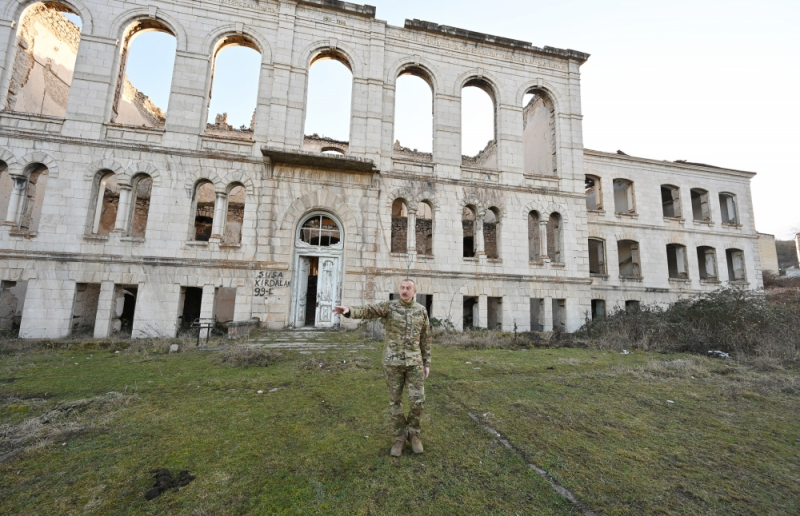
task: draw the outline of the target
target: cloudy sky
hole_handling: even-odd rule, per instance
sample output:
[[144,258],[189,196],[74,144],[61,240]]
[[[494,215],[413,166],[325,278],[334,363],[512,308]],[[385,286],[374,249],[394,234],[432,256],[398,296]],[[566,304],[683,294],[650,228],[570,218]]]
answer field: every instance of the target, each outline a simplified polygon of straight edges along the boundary
[[[377,7],[377,17],[399,27],[409,17],[526,41],[536,45],[575,49],[592,54],[582,69],[584,143],[587,148],[671,161],[680,159],[757,172],[752,187],[757,229],[784,239],[800,228],[800,168],[797,164],[800,133],[800,0],[739,1],[735,0],[610,1],[568,0],[541,2],[526,0],[438,0],[367,0]],[[346,139],[348,129],[340,114],[349,111],[347,73],[335,61],[316,64],[310,72],[326,85],[309,91],[310,118],[306,120],[306,131]],[[411,79],[398,103],[398,137],[404,145],[424,150],[430,139],[430,117],[409,117],[403,103],[430,102],[429,91]],[[239,91],[227,101],[221,98],[224,88],[214,86],[220,97],[212,98],[211,119],[216,112],[214,103],[240,109],[227,108],[234,125],[249,124],[255,89]],[[230,50],[230,70],[244,69],[254,56]],[[463,143],[475,153],[485,140],[485,135],[469,134]],[[134,66],[129,71],[133,84],[156,99],[157,86],[142,86],[136,79]],[[478,94],[468,115],[480,118],[483,106]],[[147,75],[154,78],[151,61]],[[155,46],[164,53],[163,41]]]

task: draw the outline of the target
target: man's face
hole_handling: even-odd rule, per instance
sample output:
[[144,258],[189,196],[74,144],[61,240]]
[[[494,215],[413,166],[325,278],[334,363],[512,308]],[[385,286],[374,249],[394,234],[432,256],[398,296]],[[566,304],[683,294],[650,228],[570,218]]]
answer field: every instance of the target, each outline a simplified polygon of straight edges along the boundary
[[414,299],[414,297],[416,294],[416,288],[414,283],[409,281],[403,281],[400,286],[400,295],[401,299],[405,302],[409,302]]

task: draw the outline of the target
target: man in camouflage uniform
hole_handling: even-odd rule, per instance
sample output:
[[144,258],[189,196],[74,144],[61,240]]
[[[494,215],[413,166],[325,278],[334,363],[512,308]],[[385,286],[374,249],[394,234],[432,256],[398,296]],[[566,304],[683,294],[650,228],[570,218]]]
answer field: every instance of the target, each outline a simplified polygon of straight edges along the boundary
[[[354,319],[381,319],[386,331],[383,359],[384,374],[389,392],[391,414],[394,430],[394,443],[389,454],[400,457],[406,439],[410,440],[414,453],[423,453],[423,448],[420,438],[420,421],[425,403],[424,381],[429,375],[431,356],[431,339],[428,315],[425,307],[415,302],[416,288],[414,281],[406,278],[400,285],[400,299],[371,305],[349,307],[343,306],[335,307],[333,312]],[[411,405],[410,412],[406,418],[402,404],[402,392],[405,385]]]

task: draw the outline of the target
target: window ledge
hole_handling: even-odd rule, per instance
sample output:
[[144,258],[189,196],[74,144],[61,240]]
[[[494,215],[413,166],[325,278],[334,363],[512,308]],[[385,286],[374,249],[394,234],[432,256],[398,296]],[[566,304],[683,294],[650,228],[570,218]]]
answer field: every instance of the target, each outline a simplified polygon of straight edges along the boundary
[[237,134],[231,131],[231,134],[217,134],[207,131],[201,137],[217,141],[227,142],[252,145],[254,141],[252,134]]
[[683,217],[671,217],[665,216],[663,217],[664,221],[670,221],[682,223],[686,221],[685,220]]
[[591,214],[601,215],[605,215],[605,210],[601,209],[594,209],[596,210],[587,209],[587,212]]
[[207,247],[209,243],[210,242],[202,241],[188,241],[187,240],[186,245],[192,247]]
[[700,283],[703,284],[717,285],[722,284],[720,280],[716,278],[711,279],[711,278],[707,279],[700,279]]
[[125,237],[121,237],[119,241],[132,243],[136,244],[140,244],[145,242],[145,238],[141,237],[132,237],[129,236]]
[[37,236],[37,232],[33,232],[25,230],[15,229],[9,230],[9,236],[19,238],[26,238],[30,239]]
[[742,225],[738,223],[729,223],[723,222],[722,225],[724,227],[737,229],[741,229],[742,227]]
[[669,280],[668,281],[672,283],[690,283],[691,280],[687,277],[688,278],[681,278],[671,277],[667,279]]
[[502,259],[498,258],[487,258],[487,262],[493,264],[502,264]]
[[529,261],[529,265],[538,266],[542,266],[544,265],[544,261],[538,260],[540,261],[530,260]]
[[701,220],[693,219],[693,224],[698,225],[713,226],[713,221],[709,220]]
[[405,258],[409,255],[408,254],[407,252],[391,252],[390,255],[391,257],[398,258]]
[[748,286],[749,284],[750,283],[746,280],[734,280],[729,282],[730,285],[744,286]]
[[605,280],[609,279],[609,275],[608,274],[596,273],[590,273],[590,277]]
[[85,241],[94,242],[104,242],[108,241],[109,237],[106,235],[90,234],[86,234],[84,235],[84,239]]
[[471,262],[478,262],[480,258],[476,257],[464,257],[462,258],[464,261]]
[[227,248],[230,249],[237,249],[242,247],[242,243],[223,243],[219,244],[219,249],[223,249]]
[[636,213],[625,213],[615,212],[615,216],[619,218],[625,218],[638,219],[638,214]]
[[624,276],[620,275],[619,278],[622,281],[643,282],[643,276]]
[[420,261],[433,261],[434,259],[434,255],[430,254],[417,254],[417,260]]
[[556,268],[565,268],[566,266],[566,264],[561,262],[552,262],[551,260],[550,265],[551,267]]

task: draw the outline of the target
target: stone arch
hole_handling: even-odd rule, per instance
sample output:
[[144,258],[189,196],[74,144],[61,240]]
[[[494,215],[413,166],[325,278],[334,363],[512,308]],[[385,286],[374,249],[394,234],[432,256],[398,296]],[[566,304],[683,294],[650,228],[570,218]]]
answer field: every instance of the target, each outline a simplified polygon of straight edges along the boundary
[[224,193],[228,183],[214,173],[207,173],[201,170],[199,170],[188,173],[184,185],[189,196],[191,198],[196,185],[201,181],[210,181],[214,186],[216,192]]
[[[295,200],[285,212],[277,225],[280,231],[288,232],[293,235],[297,225],[306,214],[316,210],[332,212],[344,226],[345,235],[358,235],[360,226],[358,219],[342,197],[328,191],[320,189],[314,192],[310,192]],[[294,236],[292,236],[292,246],[294,244]],[[350,238],[346,242],[353,243]]]
[[308,72],[316,57],[326,53],[337,54],[344,62],[342,63],[349,68],[355,80],[362,77],[362,68],[361,64],[356,57],[358,54],[347,45],[343,45],[340,41],[331,39],[317,41],[309,45],[300,53],[295,63],[296,67],[304,71],[308,76]]
[[547,94],[554,106],[556,119],[561,112],[561,107],[563,104],[561,96],[556,88],[548,82],[541,79],[537,79],[528,82],[518,89],[516,95],[515,106],[522,108],[524,100],[524,96],[532,90],[540,90]]
[[487,92],[492,98],[495,104],[494,108],[497,113],[499,106],[503,104],[500,85],[502,83],[496,77],[484,70],[476,69],[461,74],[456,81],[453,91],[453,95],[459,98],[461,97],[461,91],[470,81],[484,81],[490,88],[491,92]]
[[21,173],[26,176],[30,174],[29,164],[40,163],[48,168],[48,174],[51,179],[58,177],[58,165],[55,159],[43,152],[39,151],[35,151],[25,155],[20,161],[24,164]]
[[410,188],[406,187],[402,187],[404,188],[399,188],[391,192],[387,197],[385,204],[390,211],[392,205],[396,199],[401,199],[405,200],[407,204],[409,209],[412,202],[416,204],[416,197]]
[[222,179],[227,184],[235,183],[239,183],[243,185],[247,193],[251,195],[255,194],[257,190],[255,185],[251,178],[247,176],[244,172],[240,171],[236,171],[228,174],[225,174]]
[[[79,0],[47,0],[58,4],[62,4],[80,16],[83,26],[81,30],[81,35],[89,34],[93,34],[93,18],[90,10]],[[6,5],[6,7],[3,12],[3,19],[12,20],[16,23],[19,23],[19,19],[23,11],[28,7],[34,4],[43,2],[43,0],[13,0]]]
[[404,57],[399,59],[390,67],[386,77],[386,83],[394,87],[398,78],[403,71],[410,68],[418,68],[426,74],[430,82],[426,81],[431,87],[434,99],[437,93],[441,91],[440,87],[441,81],[439,78],[439,72],[433,64],[418,55],[413,55]]
[[98,172],[102,170],[109,170],[121,178],[125,175],[125,169],[116,161],[108,159],[98,159],[91,163],[84,174],[84,178],[88,180],[94,179]]
[[149,163],[145,162],[135,162],[126,169],[126,175],[128,176],[129,180],[140,174],[147,174],[153,181],[153,186],[160,186],[161,176],[156,167]]
[[433,211],[436,212],[440,210],[441,206],[438,198],[433,191],[426,191],[428,190],[422,192],[418,195],[417,204],[424,202],[426,202],[430,204]]
[[627,230],[623,230],[622,232],[612,237],[617,242],[626,240],[638,242],[642,242],[640,236],[634,233]]
[[117,17],[110,26],[110,30],[107,36],[113,39],[124,40],[124,32],[134,22],[145,19],[154,19],[164,24],[172,33],[176,40],[176,51],[187,51],[187,38],[185,30],[181,24],[171,16],[160,9],[155,10],[155,15],[151,15],[150,8],[140,8],[125,12]]
[[7,165],[9,174],[14,175],[22,175],[22,168],[19,162],[16,157],[13,153],[6,149],[0,149],[0,161],[3,161]]
[[257,47],[256,50],[260,52],[262,56],[262,66],[271,64],[272,60],[272,51],[268,41],[261,36],[257,31],[253,30],[246,26],[241,26],[237,24],[228,24],[219,27],[210,32],[206,37],[203,44],[203,49],[207,50],[208,54],[214,56],[218,44],[227,37],[232,36],[241,36],[250,40]]

